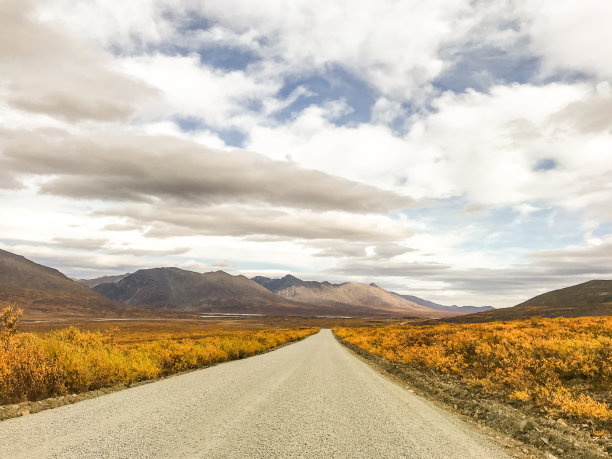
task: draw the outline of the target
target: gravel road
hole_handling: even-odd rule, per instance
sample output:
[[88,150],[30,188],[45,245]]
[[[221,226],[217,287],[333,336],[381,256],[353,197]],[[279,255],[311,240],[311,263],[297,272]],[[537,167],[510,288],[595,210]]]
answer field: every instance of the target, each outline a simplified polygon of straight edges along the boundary
[[261,457],[422,458],[495,458],[510,457],[490,439],[456,417],[388,380],[353,355],[336,341],[330,330],[323,330],[318,334],[270,353],[185,374],[66,406],[0,422],[0,458],[87,457],[184,457],[188,458]]

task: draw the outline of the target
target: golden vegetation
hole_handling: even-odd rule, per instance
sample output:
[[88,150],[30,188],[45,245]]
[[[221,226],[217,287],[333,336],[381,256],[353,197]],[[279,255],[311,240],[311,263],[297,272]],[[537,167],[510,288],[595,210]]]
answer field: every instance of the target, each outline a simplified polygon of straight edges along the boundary
[[20,309],[14,310],[12,306],[8,305],[0,311],[0,340],[4,343],[10,337],[16,333],[16,326],[22,314],[22,310]]
[[612,411],[608,403],[596,399],[609,399],[612,391],[612,317],[588,318],[532,319],[508,322],[494,322],[479,324],[447,324],[420,326],[399,325],[375,328],[337,328],[333,331],[345,341],[391,361],[431,368],[440,372],[459,376],[471,386],[490,393],[497,393],[516,401],[530,401],[552,413],[562,413],[579,418],[612,420]]
[[84,332],[74,327],[41,334],[15,332],[16,317],[12,309],[8,308],[2,312],[2,324],[11,324],[10,328],[0,327],[0,404],[29,400],[33,401],[49,397],[98,389],[122,383],[132,383],[168,375],[181,371],[203,367],[214,363],[251,356],[265,351],[285,343],[298,340],[316,332],[318,328],[294,329],[275,329],[240,331],[221,331],[214,335],[209,329],[206,336],[194,339],[190,338],[156,337],[152,340],[131,344],[119,343],[114,332]]
[[19,323],[19,330],[25,332],[33,332],[39,334],[46,333],[72,326],[76,326],[79,330],[106,333],[112,328],[115,343],[130,345],[147,342],[166,337],[170,335],[174,339],[184,338],[195,339],[216,335],[225,331],[244,331],[283,328],[327,328],[357,326],[366,327],[390,325],[398,323],[398,319],[381,318],[373,319],[354,318],[350,319],[332,318],[296,317],[289,316],[285,317],[265,316],[267,317],[230,317],[216,318],[212,317],[187,319],[173,318],[155,319],[151,318],[99,320],[93,319],[73,319],[68,322],[60,321],[30,321],[22,317]]

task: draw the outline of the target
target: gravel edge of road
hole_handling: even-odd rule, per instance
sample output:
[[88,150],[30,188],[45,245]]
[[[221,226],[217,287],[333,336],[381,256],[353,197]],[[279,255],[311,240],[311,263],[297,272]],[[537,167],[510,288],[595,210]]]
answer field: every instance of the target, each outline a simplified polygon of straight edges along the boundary
[[512,449],[516,456],[524,458],[550,458],[576,459],[605,458],[610,457],[605,451],[606,445],[595,444],[588,433],[570,425],[558,425],[555,421],[523,412],[518,408],[492,398],[480,396],[474,397],[474,391],[456,377],[392,362],[373,354],[345,341],[334,333],[335,339],[358,357],[370,364],[380,372],[406,388],[450,411],[458,415],[464,420],[482,430],[506,447]]
[[245,357],[212,363],[204,366],[179,372],[158,378],[141,381],[134,383],[123,383],[90,391],[49,398],[37,401],[25,401],[12,404],[0,405],[0,422],[13,418],[25,416],[46,410],[56,408],[120,391],[134,387],[157,382],[166,379],[197,371],[238,360],[243,360],[277,350],[283,347],[296,343],[314,335],[309,335],[296,341],[286,342],[280,345],[266,350],[252,356]]

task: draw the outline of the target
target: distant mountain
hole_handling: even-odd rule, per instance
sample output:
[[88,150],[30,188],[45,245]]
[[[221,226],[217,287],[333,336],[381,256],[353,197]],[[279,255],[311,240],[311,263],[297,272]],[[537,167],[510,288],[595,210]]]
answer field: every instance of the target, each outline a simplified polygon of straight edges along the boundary
[[171,267],[164,268],[143,269],[130,274],[115,282],[103,283],[96,286],[94,290],[105,296],[114,300],[129,304],[156,307],[166,307],[199,312],[223,312],[229,309],[240,309],[243,313],[256,312],[263,306],[272,306],[280,301],[266,290],[243,276],[232,276],[221,271],[203,274]]
[[340,307],[336,308],[293,301],[274,294],[257,283],[241,275],[235,276],[220,271],[203,274],[172,267],[144,269],[128,275],[117,281],[98,285],[93,289],[108,298],[128,304],[152,307],[165,307],[184,311],[204,313],[226,313],[284,315],[303,315],[307,316],[324,315],[377,316],[385,315],[379,311],[363,307],[352,308]]
[[120,280],[129,275],[129,273],[125,273],[127,274],[108,276],[104,276],[92,279],[73,279],[90,288],[94,288],[98,285],[105,283],[114,283]]
[[455,305],[449,306],[442,305],[411,295],[404,295],[396,294],[409,301],[434,309],[445,311],[451,311],[458,312],[464,314],[468,314],[480,312],[488,310],[495,309],[494,307],[490,306],[459,306]]
[[357,283],[332,284],[328,282],[304,281],[292,275],[287,275],[279,279],[274,279],[261,276],[253,277],[253,281],[266,288],[271,292],[291,300],[324,306],[342,308],[361,306],[371,308],[385,314],[398,316],[428,318],[446,317],[458,314],[457,312],[436,310],[402,298],[373,284],[368,285]]
[[448,320],[454,322],[481,322],[518,319],[534,317],[543,317],[547,318],[558,317],[571,317],[612,315],[612,280],[593,280],[581,284],[556,290],[539,295],[513,307],[492,310]]
[[27,320],[38,319],[44,320],[66,318],[109,317],[119,317],[130,316],[144,312],[139,308],[130,308],[110,300],[79,283],[70,279],[55,269],[50,268],[33,262],[23,257],[0,249],[0,307],[9,304],[22,309],[24,313],[23,318]]

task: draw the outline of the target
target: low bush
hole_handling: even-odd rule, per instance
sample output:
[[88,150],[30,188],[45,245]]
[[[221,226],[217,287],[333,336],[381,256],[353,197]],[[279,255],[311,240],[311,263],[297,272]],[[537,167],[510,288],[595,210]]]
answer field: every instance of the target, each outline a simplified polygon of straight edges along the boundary
[[221,332],[217,335],[207,336],[200,339],[186,339],[174,340],[170,336],[130,346],[116,344],[112,333],[85,332],[73,327],[40,335],[29,333],[15,333],[13,328],[0,334],[0,405],[28,400],[33,401],[49,397],[98,389],[122,383],[132,383],[168,375],[185,370],[200,368],[214,363],[251,356],[288,342],[299,340],[319,330],[315,328],[301,329],[277,329],[250,331]]
[[439,372],[456,375],[478,390],[500,393],[514,401],[531,402],[550,411],[580,418],[612,420],[612,411],[607,403],[596,400],[595,394],[601,394],[608,399],[612,389],[612,317],[535,319],[477,324],[446,324],[422,326],[392,326],[376,328],[337,328],[333,331],[344,340],[390,361],[431,368]]

